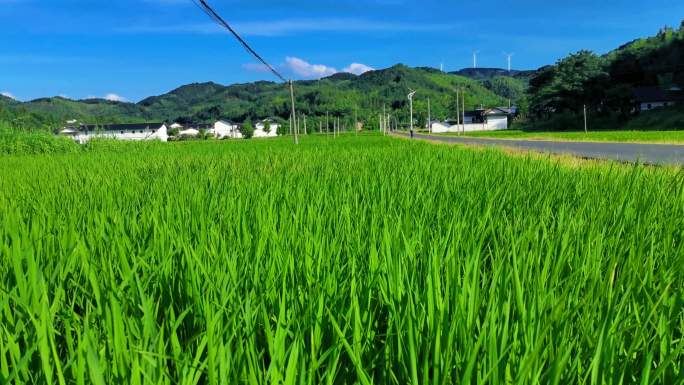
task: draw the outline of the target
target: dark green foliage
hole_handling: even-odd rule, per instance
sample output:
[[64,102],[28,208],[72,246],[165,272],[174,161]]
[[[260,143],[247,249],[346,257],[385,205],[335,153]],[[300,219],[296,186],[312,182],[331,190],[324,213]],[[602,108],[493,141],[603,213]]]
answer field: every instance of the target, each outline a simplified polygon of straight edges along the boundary
[[585,104],[590,106],[597,107],[602,99],[603,91],[608,79],[607,74],[604,70],[603,59],[589,51],[581,51],[558,61],[556,65],[542,71],[530,83],[530,92],[532,92],[532,110],[536,112],[551,111],[555,113],[568,112],[579,113]]
[[80,150],[79,145],[69,138],[59,137],[47,132],[25,132],[4,130],[0,129],[0,155],[43,154],[55,154],[76,152]]
[[632,91],[639,87],[652,86],[668,89],[672,87],[684,87],[684,28],[683,24],[680,29],[664,28],[656,36],[633,41],[601,57],[587,51],[581,51],[558,61],[555,65],[541,69],[529,82],[529,95],[531,116],[536,119],[534,123],[537,127],[550,126],[560,130],[568,128],[566,124],[554,124],[566,118],[553,115],[566,114],[574,122],[578,121],[585,104],[590,113],[601,119],[613,122],[612,127],[622,126],[638,113]]
[[242,125],[241,124],[239,130],[243,137],[243,138],[247,139],[251,139],[254,134],[254,128],[250,120],[246,120]]
[[513,70],[509,71],[505,69],[497,68],[466,68],[450,73],[478,80],[486,80],[501,77],[509,77],[521,80],[525,83],[537,73],[534,70],[528,71]]

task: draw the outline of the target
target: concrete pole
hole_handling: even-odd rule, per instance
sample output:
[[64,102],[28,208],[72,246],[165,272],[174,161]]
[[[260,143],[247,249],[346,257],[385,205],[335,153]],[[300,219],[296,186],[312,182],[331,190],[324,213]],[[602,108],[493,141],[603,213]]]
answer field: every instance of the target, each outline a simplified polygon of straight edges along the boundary
[[[291,104],[292,114],[293,124],[296,117],[295,100],[294,96],[294,92],[293,83],[291,79],[289,83],[290,88]],[[295,144],[299,144],[298,135],[297,131],[295,129],[294,132],[294,140]]]
[[430,100],[428,97],[428,125],[429,133],[432,133],[431,120],[431,111]]
[[355,107],[354,114],[354,126],[353,128],[356,136],[358,133],[358,119],[357,110]]
[[410,128],[412,132],[413,130],[413,101],[411,97],[410,102]]
[[462,105],[462,114],[463,134],[465,134],[465,91],[463,88],[462,93],[462,99],[461,97]]
[[456,103],[457,123],[457,129],[461,128],[460,127],[461,122],[460,109],[460,89],[457,89],[456,92],[457,93],[456,98]]
[[587,118],[587,112],[586,103],[583,107],[584,115],[584,127],[585,133],[588,133]]
[[383,104],[383,134],[387,134],[387,121],[386,108],[385,104]]

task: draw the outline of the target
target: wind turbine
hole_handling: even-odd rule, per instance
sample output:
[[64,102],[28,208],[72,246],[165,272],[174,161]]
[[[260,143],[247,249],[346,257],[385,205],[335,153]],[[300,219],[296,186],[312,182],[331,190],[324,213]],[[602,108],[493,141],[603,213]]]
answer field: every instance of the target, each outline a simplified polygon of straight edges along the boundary
[[512,57],[516,54],[514,53],[505,53],[504,51],[504,55],[508,58],[507,59],[508,68],[509,76],[512,69],[512,64],[511,66],[512,61]]
[[417,92],[410,88],[409,87],[410,94],[409,92],[408,97],[410,104],[410,126],[411,136],[413,133],[413,98],[416,93]]
[[477,50],[473,50],[473,68],[477,68],[477,54],[481,51]]

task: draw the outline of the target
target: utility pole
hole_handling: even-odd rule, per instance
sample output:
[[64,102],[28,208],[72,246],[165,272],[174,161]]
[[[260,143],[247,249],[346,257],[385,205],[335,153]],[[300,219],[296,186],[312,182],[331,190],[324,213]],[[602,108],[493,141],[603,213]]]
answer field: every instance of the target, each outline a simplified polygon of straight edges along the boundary
[[358,133],[358,120],[357,109],[355,106],[354,115],[354,127],[355,135],[359,134]]
[[[294,92],[293,83],[291,79],[289,82],[290,90],[292,112],[292,114],[293,124],[296,117],[295,100],[294,96]],[[295,129],[294,136],[294,140],[295,144],[299,144],[298,135]]]
[[387,121],[386,108],[385,104],[383,104],[383,134],[387,134]]
[[304,114],[304,135],[308,135],[307,126],[306,114],[305,116]]
[[585,103],[583,107],[584,113],[584,129],[585,133],[588,133],[587,120],[587,110],[586,105]]
[[462,104],[462,111],[461,109],[462,117],[462,122],[463,134],[465,134],[465,89],[463,89],[462,92],[462,96],[461,100]]
[[431,117],[431,113],[430,98],[428,98],[428,125],[429,133],[432,133]]
[[329,113],[330,112],[326,111],[326,133],[329,137]]
[[413,128],[414,130],[413,123],[413,98],[416,92],[416,91],[413,90],[409,88],[410,92],[411,91],[408,95],[409,102],[410,106],[410,134],[412,138],[413,136]]
[[461,119],[460,110],[460,89],[459,87],[456,91],[456,103],[457,123],[457,130],[461,131],[460,130]]

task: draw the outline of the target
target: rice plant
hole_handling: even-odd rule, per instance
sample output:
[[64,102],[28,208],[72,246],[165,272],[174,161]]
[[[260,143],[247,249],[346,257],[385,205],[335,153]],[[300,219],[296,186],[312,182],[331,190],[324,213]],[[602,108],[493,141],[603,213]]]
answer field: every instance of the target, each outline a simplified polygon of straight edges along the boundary
[[684,384],[684,177],[679,171],[610,164],[571,168],[551,159],[513,158],[494,150],[472,150],[370,136],[337,138],[307,137],[296,147],[286,139],[268,141],[106,145],[75,153],[0,157],[0,383],[29,384],[557,384]]

